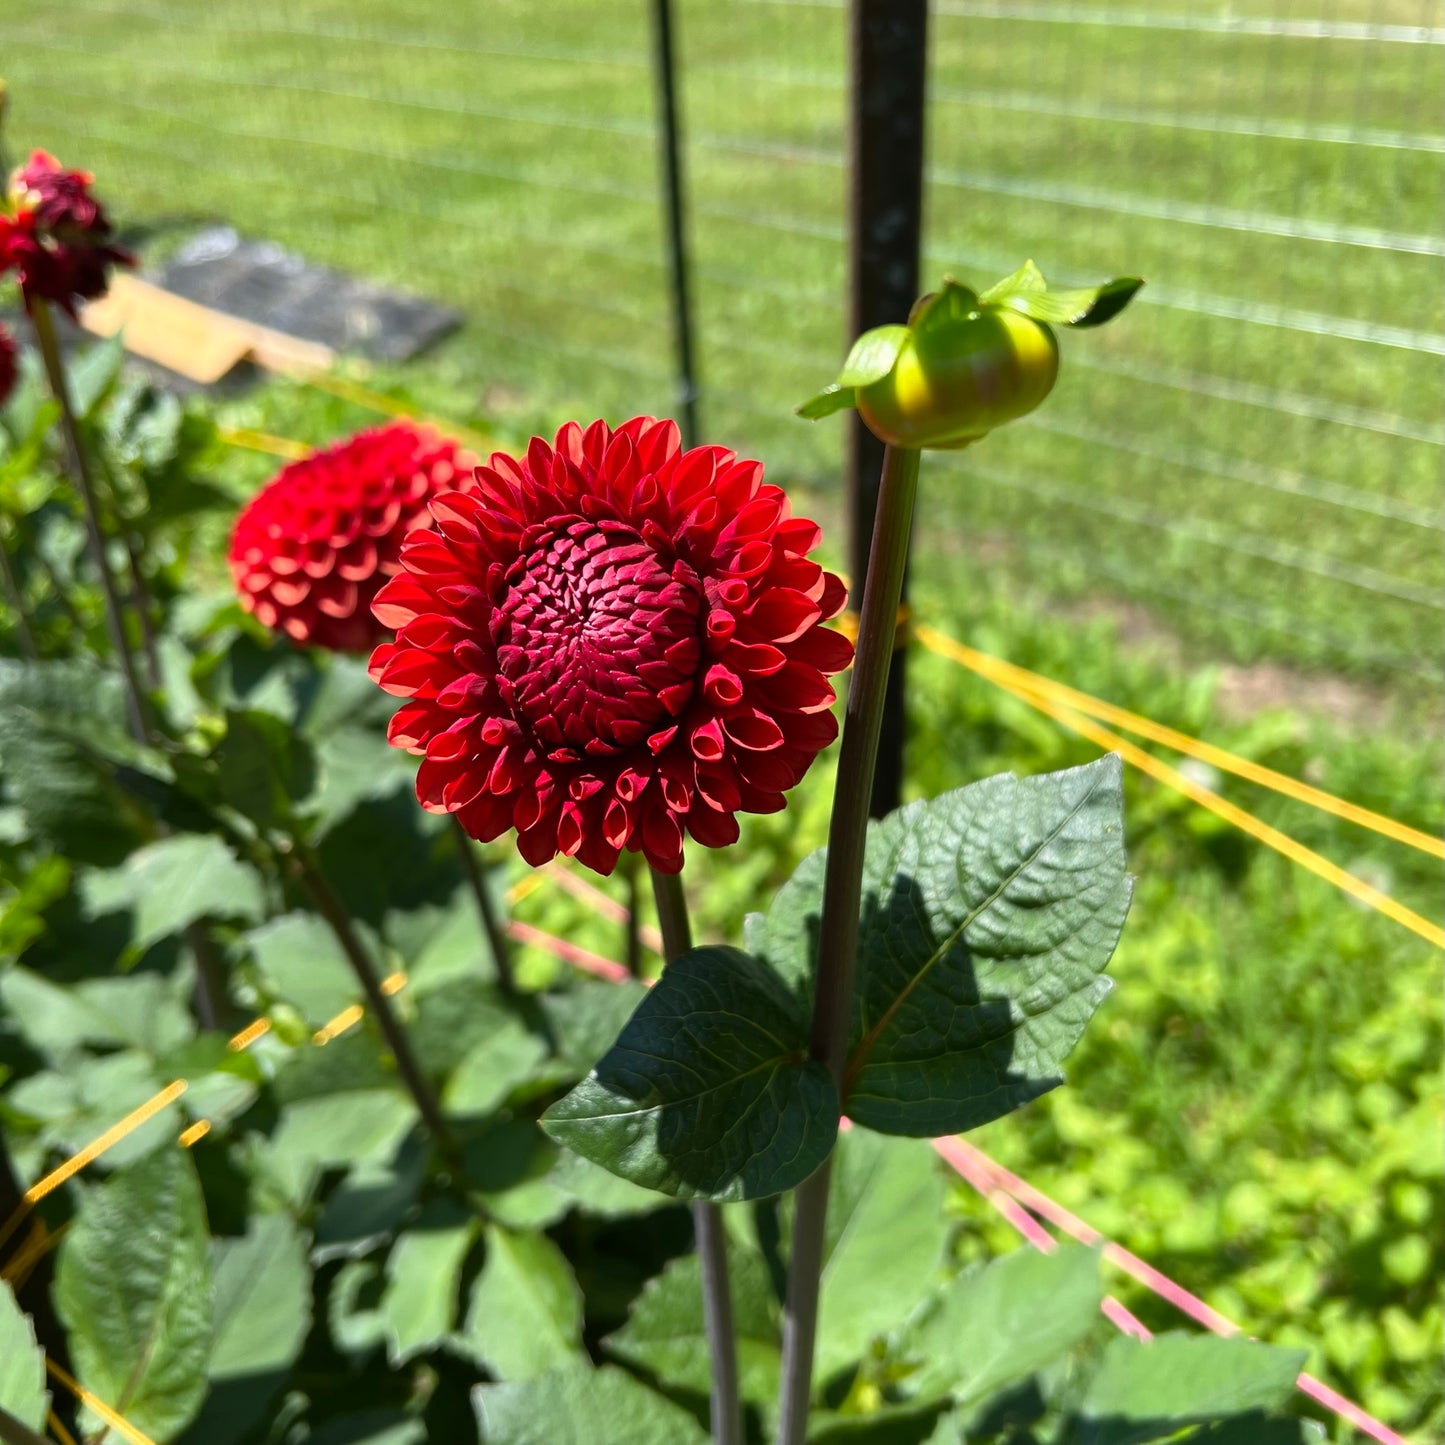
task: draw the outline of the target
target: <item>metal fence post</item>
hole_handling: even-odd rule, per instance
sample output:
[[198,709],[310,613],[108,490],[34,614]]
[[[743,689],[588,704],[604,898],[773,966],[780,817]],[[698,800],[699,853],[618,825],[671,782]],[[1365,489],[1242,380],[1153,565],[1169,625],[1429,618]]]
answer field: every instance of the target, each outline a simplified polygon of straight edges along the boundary
[[679,115],[676,85],[671,0],[652,0],[654,55],[660,124],[660,146],[674,336],[678,377],[678,420],[685,446],[697,443],[697,395],[693,343],[689,258],[687,249]]
[[[848,341],[871,327],[904,321],[918,293],[922,197],[926,65],[927,0],[851,0],[850,153],[850,311]],[[849,557],[856,608],[866,573],[884,449],[855,412],[850,412],[845,472],[849,526]],[[904,652],[899,649],[890,675],[870,811],[875,818],[899,806],[905,737]]]

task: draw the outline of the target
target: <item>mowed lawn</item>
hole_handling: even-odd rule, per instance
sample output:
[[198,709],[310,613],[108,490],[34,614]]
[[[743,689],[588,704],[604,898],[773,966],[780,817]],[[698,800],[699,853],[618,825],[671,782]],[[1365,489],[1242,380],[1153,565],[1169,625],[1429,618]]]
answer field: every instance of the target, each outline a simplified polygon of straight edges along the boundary
[[[1123,593],[1213,656],[1283,658],[1397,682],[1441,675],[1444,570],[1439,379],[1445,320],[1440,207],[1445,156],[1438,102],[1445,50],[1410,31],[1439,19],[1425,0],[1247,8],[1253,29],[1234,33],[1203,8],[1132,6],[1109,25],[1103,8],[962,3],[934,7],[925,274],[987,282],[1029,256],[1062,282],[1141,272],[1150,286],[1123,324],[1066,339],[1066,380],[1037,419],[945,463],[931,527],[919,542],[986,537],[991,569],[969,568],[967,585],[1041,584],[1056,594]],[[524,426],[572,413],[670,410],[674,397],[646,5],[494,0],[470,15],[441,0],[76,0],[64,7],[0,0],[12,149],[40,143],[99,171],[118,214],[162,243],[216,218],[309,256],[460,305],[467,328],[412,375],[463,379],[482,412]],[[842,428],[797,422],[790,408],[827,379],[841,352],[844,12],[834,4],[683,0],[678,7],[706,430],[814,486],[832,485]],[[1312,17],[1335,27],[1329,37],[1298,33]],[[1392,27],[1389,39],[1362,38],[1361,25]]]

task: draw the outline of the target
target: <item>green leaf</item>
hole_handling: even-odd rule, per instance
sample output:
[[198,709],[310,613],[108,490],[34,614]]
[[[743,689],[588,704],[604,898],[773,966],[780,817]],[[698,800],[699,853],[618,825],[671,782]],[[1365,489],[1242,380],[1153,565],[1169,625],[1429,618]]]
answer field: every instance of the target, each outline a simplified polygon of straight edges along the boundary
[[312,1288],[305,1241],[287,1215],[272,1214],[254,1217],[244,1238],[213,1241],[212,1260],[215,1289],[215,1322],[210,1364],[211,1392],[188,1437],[196,1445],[230,1445],[246,1436],[263,1418],[300,1353],[311,1325]]
[[616,1367],[577,1364],[525,1381],[478,1387],[473,1394],[487,1445],[707,1445],[708,1435],[694,1417]]
[[583,1082],[542,1116],[543,1127],[559,1142],[635,1183],[679,1197],[725,1201],[762,1197],[791,1188],[812,1173],[831,1149],[838,1122],[837,1096],[826,1068],[808,1058],[808,1021],[804,1010],[769,966],[734,948],[697,948],[671,964],[640,1005],[614,1045]]
[[[711,1386],[709,1347],[705,1331],[699,1260],[694,1253],[673,1259],[661,1274],[648,1282],[632,1306],[627,1324],[603,1342],[612,1355],[653,1375],[664,1385],[707,1397]],[[729,1242],[729,1270],[739,1372],[739,1389],[744,1400],[770,1406],[778,1394],[781,1364],[781,1314],[767,1266],[757,1252]]]
[[1049,1255],[1026,1247],[956,1277],[905,1334],[900,1346],[905,1354],[922,1361],[921,1368],[904,1383],[909,1395],[931,1401],[950,1396],[961,1406],[973,1406],[1052,1363],[1086,1337],[1098,1322],[1102,1292],[1097,1251],[1069,1245]]
[[548,1182],[564,1193],[570,1203],[596,1219],[620,1219],[653,1212],[669,1205],[652,1191],[635,1184],[570,1151],[560,1151]]
[[121,690],[117,677],[93,663],[77,661],[25,663],[0,658],[0,767],[9,799],[22,809],[33,835],[54,844],[72,860],[106,865],[120,861],[138,841],[132,810],[104,755],[130,756],[134,750],[127,735]]
[[795,410],[806,419],[815,420],[855,405],[857,388],[865,387],[885,377],[893,369],[900,351],[909,334],[909,327],[902,325],[885,325],[865,331],[855,341],[835,381]]
[[900,351],[909,334],[907,325],[883,325],[862,333],[854,343],[836,380],[836,385],[845,388],[865,387],[883,378],[893,369]]
[[842,410],[856,406],[856,390],[851,387],[841,387],[835,383],[826,387],[807,401],[795,408],[795,413],[806,420],[818,420]]
[[[900,809],[868,830],[857,990],[845,1085],[845,1110],[855,1121],[881,1132],[925,1136],[964,1131],[1004,1115],[1062,1083],[1061,1065],[1111,985],[1101,974],[1117,942],[1131,896],[1123,849],[1121,764],[1114,755],[1079,768],[1022,780],[1006,774]],[[777,897],[764,923],[750,926],[750,943],[805,988],[821,906],[824,855],[806,860]]]
[[394,1089],[360,1089],[343,1091],[292,1103],[285,1108],[280,1126],[273,1139],[272,1152],[279,1157],[330,1168],[390,1156],[416,1122],[417,1114],[410,1098]]
[[312,1258],[318,1265],[340,1258],[358,1258],[377,1248],[398,1230],[419,1196],[425,1177],[429,1150],[421,1134],[411,1134],[392,1159],[367,1161],[355,1167],[330,1195],[317,1228]]
[[424,1445],[428,1438],[426,1421],[392,1410],[371,1410],[332,1419],[307,1436],[307,1445]]
[[1021,291],[1000,295],[993,304],[1015,310],[1040,322],[1084,328],[1102,325],[1120,313],[1144,284],[1142,278],[1117,278],[1098,287],[1052,292]]
[[1048,285],[1043,275],[1031,259],[1025,261],[1017,271],[990,286],[977,299],[980,305],[995,304],[1005,297],[1013,294],[1026,295],[1047,293]]
[[37,1343],[29,1317],[22,1312],[8,1284],[0,1280],[0,1407],[33,1431],[43,1430],[49,1402],[43,1353]]
[[629,979],[616,984],[582,977],[564,991],[542,995],[540,1001],[561,1059],[581,1077],[593,1068],[613,1044],[648,992],[643,984]]
[[443,1092],[443,1103],[447,1113],[461,1117],[483,1117],[493,1112],[521,1085],[534,1077],[548,1054],[547,1044],[516,1017],[508,1017],[496,1030],[472,1049],[453,1072]]
[[296,1009],[313,1029],[320,1026],[360,999],[362,991],[354,972],[330,927],[314,913],[294,912],[271,920],[247,934],[247,941],[267,986],[275,995]]
[[561,1152],[529,1120],[497,1118],[466,1141],[463,1151],[466,1183],[488,1219],[505,1227],[519,1230],[546,1227],[566,1214],[574,1202],[552,1177]]
[[125,357],[122,335],[118,332],[110,337],[79,349],[67,359],[66,376],[71,404],[77,417],[88,420],[116,383]]
[[486,1260],[473,1291],[461,1344],[500,1380],[530,1379],[582,1356],[581,1340],[583,1299],[566,1256],[544,1234],[519,1234],[489,1224],[485,1232]]
[[270,829],[291,823],[296,805],[309,795],[316,782],[315,760],[309,744],[284,721],[269,712],[254,710],[227,710],[227,732],[212,753],[224,800],[259,827]]
[[933,1148],[921,1141],[889,1139],[855,1128],[840,1136],[830,1187],[814,1375],[820,1383],[863,1357],[872,1339],[900,1328],[911,1311],[935,1287],[950,1232],[945,1209],[947,1181]]
[[1308,1352],[1262,1345],[1245,1339],[1171,1333],[1144,1341],[1122,1335],[1109,1343],[1081,1406],[1077,1434],[1078,1445],[1136,1445],[1173,1435],[1186,1426],[1253,1412],[1279,1409],[1288,1403]]
[[403,1233],[387,1262],[387,1285],[380,1304],[390,1362],[394,1368],[443,1342],[451,1334],[457,1318],[461,1267],[476,1235],[477,1222],[473,1214],[450,1202],[440,1201],[425,1207],[416,1223]]
[[67,1329],[77,1376],[84,1385],[157,1442],[172,1439],[195,1417],[206,1395],[212,1327],[212,1286],[208,1234],[201,1191],[189,1152],[172,1147],[157,1152],[87,1193],[60,1251],[55,1301]]
[[235,858],[223,842],[215,836],[180,835],[147,845],[131,855],[123,867],[108,874],[90,875],[83,890],[87,912],[92,919],[125,907],[134,912],[134,924],[128,955],[136,959],[157,941],[181,933],[187,926],[207,916],[255,924],[265,915],[265,901],[262,880],[253,868]]

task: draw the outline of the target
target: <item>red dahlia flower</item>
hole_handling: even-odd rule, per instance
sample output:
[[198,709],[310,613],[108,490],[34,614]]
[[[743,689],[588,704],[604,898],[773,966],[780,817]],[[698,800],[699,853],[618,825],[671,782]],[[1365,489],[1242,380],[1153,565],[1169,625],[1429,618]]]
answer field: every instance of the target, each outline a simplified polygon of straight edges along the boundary
[[406,421],[359,433],[344,442],[287,466],[240,512],[228,551],[231,571],[242,605],[268,627],[298,642],[346,652],[368,649],[388,634],[369,609],[385,580],[398,570],[403,540],[411,529],[431,526],[427,505],[437,495],[464,485],[477,459],[451,441]]
[[18,374],[18,352],[15,341],[10,333],[4,326],[0,324],[0,406],[4,405],[13,390]]
[[29,162],[12,173],[8,195],[13,214],[0,214],[0,274],[14,268],[27,303],[36,298],[56,303],[74,317],[76,301],[94,299],[105,293],[112,264],[134,265],[132,256],[110,243],[111,226],[98,200],[89,192],[92,178],[88,173],[64,169],[55,158],[42,151],[34,151]]
[[521,461],[498,453],[476,472],[476,487],[432,502],[437,531],[412,533],[403,548],[401,570],[380,592],[373,611],[399,635],[374,651],[370,672],[384,689],[407,700],[391,721],[390,740],[424,756],[417,777],[418,798],[429,811],[455,813],[470,836],[486,842],[515,826],[522,855],[536,866],[561,852],[607,875],[625,847],[667,873],[682,867],[684,831],[706,846],[724,846],[738,838],[737,812],[774,812],[837,731],[828,676],[848,666],[852,644],[821,624],[845,605],[843,583],[806,557],[821,535],[813,521],[791,518],[783,491],[762,481],[762,466],[715,445],[682,452],[675,424],[643,417],[612,430],[601,421],[563,426],[553,446],[535,438]]

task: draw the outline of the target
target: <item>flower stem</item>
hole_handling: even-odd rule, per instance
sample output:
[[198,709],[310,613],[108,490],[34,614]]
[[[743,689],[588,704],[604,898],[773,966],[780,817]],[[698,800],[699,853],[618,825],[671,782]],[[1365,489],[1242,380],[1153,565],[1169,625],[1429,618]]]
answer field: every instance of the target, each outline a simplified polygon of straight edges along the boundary
[[135,741],[146,743],[149,730],[145,700],[128,643],[118,591],[108,563],[105,538],[101,529],[97,500],[73,408],[49,304],[33,296],[29,300],[32,325],[52,393],[59,407],[71,473],[83,503],[90,553],[98,573],[104,602],[107,631],[122,674],[128,722]]
[[486,937],[496,971],[499,986],[505,994],[515,993],[515,979],[509,944],[492,904],[482,869],[472,845],[472,840],[453,814],[454,835],[463,869],[474,897],[483,931]]
[[624,961],[632,978],[643,977],[643,966],[640,911],[641,891],[639,875],[640,869],[636,855],[624,853],[619,861],[626,893],[626,917],[624,925]]
[[[908,552],[919,465],[917,450],[889,447],[886,451],[844,724],[827,854],[810,1053],[814,1060],[824,1063],[841,1086],[853,1003],[866,828],[887,684],[896,643],[897,612]],[[831,1162],[827,1161],[797,1189],[788,1293],[785,1309],[783,1374],[778,1445],[804,1445],[807,1423]]]
[[[739,1392],[737,1357],[724,1226],[720,1205],[700,1201],[693,1204],[696,1246],[700,1262],[704,1312],[711,1367],[711,1426],[714,1445],[741,1445],[744,1440]],[[680,876],[652,870],[653,889],[663,938],[665,961],[669,964],[691,948],[691,930]]]
[[439,1100],[418,1064],[409,1041],[384,991],[373,961],[363,945],[342,902],[307,851],[297,844],[289,854],[291,875],[307,890],[326,923],[330,926],[361,985],[369,1007],[377,1021],[397,1063],[398,1070],[440,1152],[452,1159],[457,1156],[456,1144],[442,1112]]

